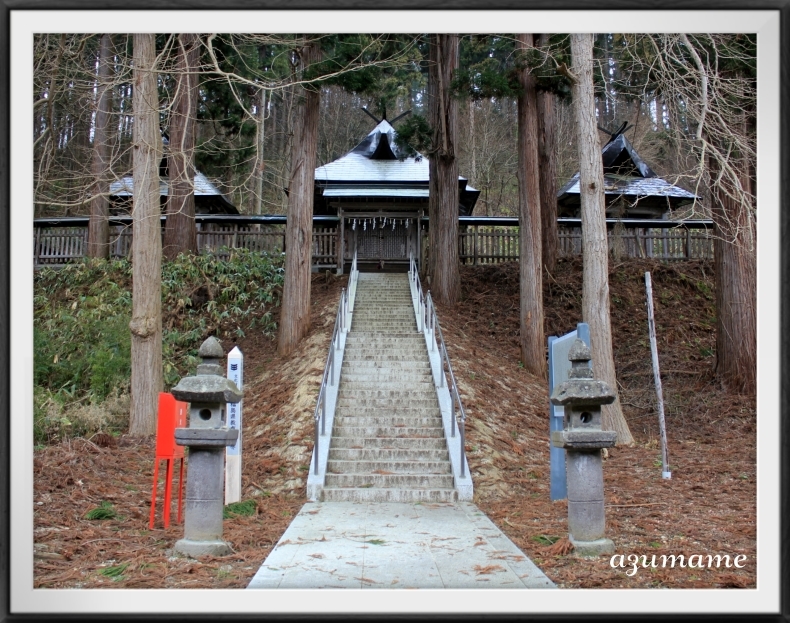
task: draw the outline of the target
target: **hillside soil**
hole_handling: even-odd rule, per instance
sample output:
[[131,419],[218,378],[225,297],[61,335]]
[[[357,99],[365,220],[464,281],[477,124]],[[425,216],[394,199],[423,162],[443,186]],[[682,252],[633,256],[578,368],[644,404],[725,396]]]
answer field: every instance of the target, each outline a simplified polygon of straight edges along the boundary
[[[715,340],[711,265],[700,262],[665,264],[632,259],[610,265],[613,336],[620,400],[637,444],[610,449],[604,463],[607,533],[621,554],[654,555],[746,555],[743,568],[641,568],[633,575],[611,567],[608,559],[575,558],[567,540],[567,505],[549,500],[548,396],[546,381],[526,373],[519,363],[518,266],[509,264],[462,268],[463,300],[453,309],[439,308],[439,317],[467,413],[466,444],[475,487],[475,503],[561,588],[754,588],[756,584],[756,411],[754,398],[724,393],[713,377]],[[89,439],[74,438],[34,451],[34,586],[38,588],[244,588],[306,500],[305,485],[312,446],[313,412],[344,277],[313,276],[311,330],[303,344],[291,357],[278,357],[273,339],[250,333],[236,344],[223,342],[226,352],[238,344],[245,356],[243,500],[252,500],[253,516],[235,515],[225,520],[224,536],[234,550],[230,556],[190,559],[174,555],[173,544],[184,535],[173,500],[170,527],[162,526],[163,463],[160,470],[155,526],[148,529],[156,440],[98,434]],[[581,262],[564,259],[544,282],[546,335],[562,335],[574,329],[581,316]],[[644,271],[652,275],[672,479],[662,480],[657,412],[646,321]],[[88,519],[85,515],[95,508],[110,509],[106,519]]]

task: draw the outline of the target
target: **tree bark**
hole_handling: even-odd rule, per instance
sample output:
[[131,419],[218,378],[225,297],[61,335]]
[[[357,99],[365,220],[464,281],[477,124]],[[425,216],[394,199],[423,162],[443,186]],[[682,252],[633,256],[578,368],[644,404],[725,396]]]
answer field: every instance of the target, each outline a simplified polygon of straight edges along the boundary
[[93,183],[88,232],[88,240],[87,253],[88,257],[109,258],[109,224],[108,220],[109,208],[109,160],[110,150],[108,134],[111,98],[110,84],[111,80],[111,35],[103,34],[100,41],[97,89],[98,93],[94,132],[92,168]]
[[134,127],[133,168],[134,187],[132,216],[133,222],[132,260],[133,264],[133,306],[131,324],[131,392],[130,435],[135,436],[155,435],[159,392],[163,389],[162,358],[161,283],[161,245],[159,167],[162,149],[159,122],[157,80],[155,70],[155,34],[134,34],[133,39],[134,88],[133,95]]
[[457,101],[451,94],[450,85],[459,61],[459,40],[457,34],[435,34],[431,36],[429,77],[430,93],[430,124],[433,129],[433,147],[429,162],[429,273],[431,290],[436,301],[449,306],[455,306],[460,294],[460,277],[458,245],[459,189],[456,151],[457,123]]
[[256,136],[256,150],[257,152],[255,174],[255,184],[253,200],[255,214],[263,214],[263,185],[265,173],[265,124],[266,102],[266,89],[260,88],[258,95],[257,103],[258,109],[258,120]]
[[[728,186],[728,177],[723,175],[720,182],[711,189],[712,215],[715,227],[714,238],[714,269],[716,284],[716,375],[727,390],[754,396],[756,389],[757,348],[756,343],[756,249],[755,224],[752,220],[753,206],[745,204],[736,198],[752,195],[751,167],[747,159],[732,154],[733,166],[738,171],[743,194]],[[709,158],[710,178],[717,179],[719,172],[719,164],[714,158]],[[743,136],[748,133],[744,127]]]
[[195,131],[197,113],[198,81],[196,71],[199,60],[199,39],[197,34],[178,34],[178,48],[176,66],[175,91],[170,119],[170,133],[168,151],[169,186],[167,202],[167,213],[163,252],[166,259],[173,260],[181,253],[197,253],[197,240],[195,220],[195,202],[194,187],[195,169],[194,165]]
[[[538,158],[539,166],[542,234],[541,241],[543,268],[551,274],[555,269],[558,250],[557,205],[557,185],[556,181],[557,161],[555,111],[555,94],[548,91],[538,91],[537,96],[538,136]],[[540,34],[538,43],[543,47],[548,47],[549,34]]]
[[[592,358],[595,376],[609,384],[612,390],[618,394],[612,346],[609,299],[608,272],[608,248],[605,215],[604,187],[602,157],[597,128],[593,89],[592,34],[571,34],[573,73],[577,78],[572,90],[580,165],[580,192],[583,245],[583,317],[590,329]],[[603,425],[605,429],[617,431],[617,444],[633,444],[633,438],[623,414],[618,396],[613,404],[603,406]]]
[[[278,335],[278,352],[282,355],[290,354],[309,330],[310,320],[312,226],[315,169],[318,137],[318,122],[320,102],[320,95],[317,86],[297,87],[294,117],[294,137],[288,199],[288,213],[285,238],[286,252],[283,295]],[[299,69],[301,74],[312,63],[319,60],[320,54],[317,42],[309,42],[300,49]]]
[[[520,254],[519,258],[520,276],[520,341],[522,362],[526,371],[541,377],[546,376],[546,359],[545,355],[541,255],[541,210],[540,181],[538,167],[538,123],[536,81],[528,68],[519,70],[519,80],[522,92],[518,99],[517,147],[518,159],[519,235]],[[533,34],[516,34],[516,46],[519,51],[533,47]]]

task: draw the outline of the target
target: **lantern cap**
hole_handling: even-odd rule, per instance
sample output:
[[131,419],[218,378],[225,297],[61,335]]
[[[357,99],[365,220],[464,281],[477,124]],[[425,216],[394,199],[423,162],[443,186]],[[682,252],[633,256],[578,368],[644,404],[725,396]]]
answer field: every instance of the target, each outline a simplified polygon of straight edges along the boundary
[[616,395],[605,381],[594,379],[592,369],[590,365],[591,355],[590,349],[582,340],[577,338],[573,343],[569,351],[568,358],[571,362],[571,367],[568,380],[556,386],[550,398],[552,404],[566,406],[594,407],[612,403],[616,399]]
[[197,367],[196,373],[198,376],[205,375],[209,375],[224,376],[224,370],[218,361],[224,357],[224,352],[218,338],[211,336],[204,341],[199,350],[198,354],[202,361]]
[[216,375],[196,375],[182,378],[179,382],[171,391],[172,395],[179,401],[194,403],[239,403],[243,397],[243,393],[232,380]]
[[198,356],[204,359],[220,359],[224,357],[224,353],[221,344],[217,338],[213,336],[211,336],[205,340],[200,347],[198,352]]
[[589,406],[597,406],[614,403],[616,397],[607,383],[601,380],[589,379],[571,379],[558,385],[552,393],[550,400],[552,404],[564,406],[568,405]]

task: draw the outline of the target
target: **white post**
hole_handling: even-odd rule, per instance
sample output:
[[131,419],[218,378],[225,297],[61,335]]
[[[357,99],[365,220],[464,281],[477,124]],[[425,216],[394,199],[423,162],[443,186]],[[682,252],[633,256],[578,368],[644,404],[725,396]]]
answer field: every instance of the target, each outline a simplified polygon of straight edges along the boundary
[[662,478],[667,479],[671,479],[671,472],[668,466],[668,458],[667,443],[663,396],[659,367],[653,305],[651,276],[649,271],[645,273],[645,278],[647,297],[649,333],[654,377],[658,401],[659,421],[662,456]]
[[[226,447],[225,480],[225,505],[241,501],[242,434],[242,401],[235,404],[229,403],[226,407],[228,411],[228,428],[239,430],[239,434],[235,445]],[[227,377],[234,382],[239,389],[243,390],[243,355],[238,347],[234,347],[228,355]]]

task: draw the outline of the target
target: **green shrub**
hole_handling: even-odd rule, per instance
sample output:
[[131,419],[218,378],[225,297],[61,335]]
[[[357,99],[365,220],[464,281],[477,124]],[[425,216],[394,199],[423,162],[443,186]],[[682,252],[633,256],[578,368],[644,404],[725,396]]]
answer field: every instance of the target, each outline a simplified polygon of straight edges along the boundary
[[[36,273],[34,283],[34,382],[35,386],[34,433],[37,444],[72,435],[88,434],[107,426],[112,430],[118,425],[114,414],[100,407],[107,401],[129,394],[131,369],[131,338],[129,327],[132,310],[132,266],[128,260],[85,259],[57,270],[44,269]],[[197,349],[210,334],[224,339],[241,337],[252,329],[268,335],[276,330],[273,311],[279,304],[283,279],[282,256],[236,249],[228,251],[228,260],[211,255],[183,255],[162,265],[163,367],[165,391],[176,384],[181,377],[193,373],[198,362]]]

